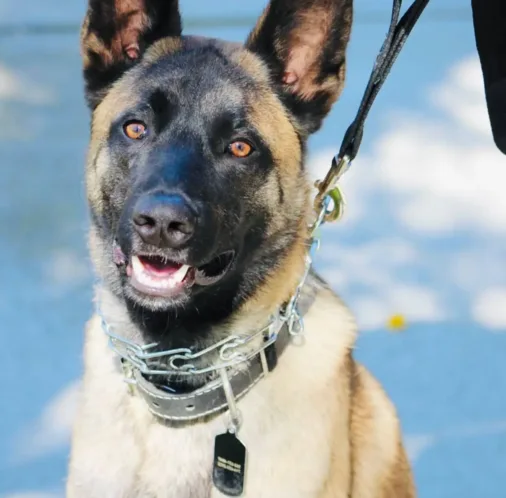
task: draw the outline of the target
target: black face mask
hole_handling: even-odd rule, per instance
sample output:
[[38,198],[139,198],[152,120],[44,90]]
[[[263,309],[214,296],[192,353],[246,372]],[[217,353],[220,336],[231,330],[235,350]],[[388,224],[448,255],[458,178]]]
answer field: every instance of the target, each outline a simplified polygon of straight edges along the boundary
[[476,41],[483,74],[487,105],[494,141],[499,149],[506,155],[506,0],[472,0],[473,17]]

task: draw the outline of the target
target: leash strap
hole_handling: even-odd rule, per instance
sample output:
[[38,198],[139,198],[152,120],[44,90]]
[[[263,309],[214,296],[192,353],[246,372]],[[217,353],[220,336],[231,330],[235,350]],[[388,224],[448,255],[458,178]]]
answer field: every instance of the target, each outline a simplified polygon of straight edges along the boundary
[[357,155],[363,137],[365,121],[376,98],[412,30],[429,2],[429,0],[415,0],[399,20],[403,0],[393,0],[391,20],[386,38],[379,53],[355,118],[345,133],[338,155],[333,158],[331,167],[325,179],[317,185],[319,191],[318,200],[320,204],[323,199],[330,191],[337,180]]

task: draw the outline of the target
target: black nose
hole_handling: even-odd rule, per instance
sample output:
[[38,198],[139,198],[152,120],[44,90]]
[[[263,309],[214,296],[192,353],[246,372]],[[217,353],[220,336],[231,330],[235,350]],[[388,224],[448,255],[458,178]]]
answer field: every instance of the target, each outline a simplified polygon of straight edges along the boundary
[[180,248],[191,239],[195,231],[197,216],[195,211],[185,198],[178,194],[153,193],[142,195],[136,202],[133,212],[133,227],[145,243],[159,247]]

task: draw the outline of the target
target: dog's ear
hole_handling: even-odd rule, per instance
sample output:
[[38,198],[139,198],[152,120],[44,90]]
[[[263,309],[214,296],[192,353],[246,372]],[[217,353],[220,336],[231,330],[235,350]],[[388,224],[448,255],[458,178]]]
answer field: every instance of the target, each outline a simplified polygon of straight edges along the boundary
[[267,64],[283,101],[298,121],[304,134],[309,134],[319,129],[323,120],[338,97],[344,84],[345,68],[345,54],[350,35],[352,19],[352,0],[272,0],[248,38],[246,47],[261,57]]
[[88,10],[81,30],[81,46],[88,104],[93,108],[99,103],[108,87],[141,58],[144,50],[159,39],[166,37],[180,37],[182,28],[178,4],[178,0],[89,0]]

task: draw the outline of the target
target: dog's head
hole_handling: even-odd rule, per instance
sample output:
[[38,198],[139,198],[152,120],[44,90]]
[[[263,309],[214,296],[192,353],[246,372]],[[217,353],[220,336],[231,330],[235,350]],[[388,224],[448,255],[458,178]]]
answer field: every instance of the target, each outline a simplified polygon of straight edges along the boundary
[[272,0],[244,45],[181,35],[181,23],[177,0],[91,0],[82,31],[82,50],[87,99],[92,112],[92,129],[87,172],[87,190],[92,218],[92,251],[100,276],[116,294],[135,306],[157,313],[171,311],[223,319],[247,301],[256,300],[267,307],[279,305],[293,290],[303,269],[309,207],[309,189],[303,162],[306,142],[310,134],[317,130],[342,90],[345,68],[345,53],[350,31],[353,0]]

